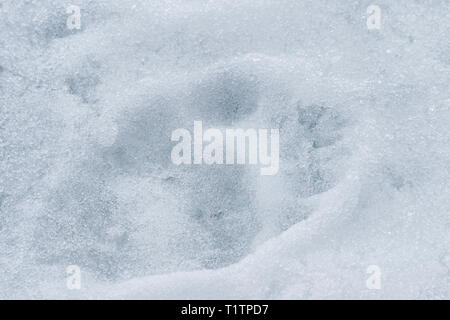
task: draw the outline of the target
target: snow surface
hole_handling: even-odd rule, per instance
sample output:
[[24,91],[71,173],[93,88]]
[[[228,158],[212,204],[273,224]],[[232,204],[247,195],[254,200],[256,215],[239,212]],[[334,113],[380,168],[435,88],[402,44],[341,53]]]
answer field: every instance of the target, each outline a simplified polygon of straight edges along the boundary
[[[13,0],[0,2],[0,299],[29,298],[140,298],[353,299],[450,299],[450,2],[446,0],[347,1],[303,0],[230,0],[92,1]],[[175,166],[170,162],[171,132],[178,127],[191,130],[195,119],[213,127],[279,128],[280,132],[280,172],[275,176],[262,176],[250,166]],[[367,30],[365,9],[372,4],[381,6],[381,30]],[[78,265],[82,272],[80,291],[66,288],[66,266]],[[66,7],[73,3],[81,8],[81,30],[68,30]],[[377,264],[381,271],[381,290],[367,289],[368,266]]]

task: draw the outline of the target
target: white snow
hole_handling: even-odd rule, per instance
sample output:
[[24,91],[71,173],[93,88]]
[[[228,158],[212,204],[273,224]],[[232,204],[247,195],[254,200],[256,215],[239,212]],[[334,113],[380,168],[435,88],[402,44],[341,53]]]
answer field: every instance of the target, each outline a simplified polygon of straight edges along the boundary
[[[388,299],[449,299],[450,259],[450,5],[448,1],[376,1],[381,9],[381,30],[367,30],[366,9],[372,1],[278,0],[198,0],[132,1],[128,0],[76,1],[81,10],[81,30],[67,30],[65,2],[54,0],[7,0],[0,3],[0,299],[18,298],[257,299]],[[174,166],[170,160],[172,130],[191,127],[194,120],[202,120],[205,126],[224,128],[234,127],[273,128],[280,129],[280,167],[277,176],[261,176],[252,166]],[[81,268],[81,290],[67,290],[66,266],[75,264]],[[377,265],[381,271],[381,290],[367,289],[368,266]]]

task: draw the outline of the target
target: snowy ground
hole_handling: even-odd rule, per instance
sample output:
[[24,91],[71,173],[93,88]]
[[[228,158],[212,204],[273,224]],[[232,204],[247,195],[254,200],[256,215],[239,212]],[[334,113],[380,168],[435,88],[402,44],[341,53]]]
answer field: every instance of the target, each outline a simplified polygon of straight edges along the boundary
[[[152,1],[110,0],[10,0],[0,1],[0,298],[127,298],[374,299],[450,299],[450,2],[446,0],[344,1],[306,0],[170,0]],[[191,128],[195,119],[214,127],[240,127],[244,125],[280,129],[280,172],[275,176],[261,176],[248,166],[174,166],[170,160],[171,132],[177,128]],[[368,30],[366,8],[373,3],[381,8],[381,30]],[[72,4],[81,7],[81,29],[68,29],[66,8]],[[66,268],[73,264],[81,269],[81,289],[68,290]],[[380,272],[380,289],[370,289],[368,267],[374,265]]]

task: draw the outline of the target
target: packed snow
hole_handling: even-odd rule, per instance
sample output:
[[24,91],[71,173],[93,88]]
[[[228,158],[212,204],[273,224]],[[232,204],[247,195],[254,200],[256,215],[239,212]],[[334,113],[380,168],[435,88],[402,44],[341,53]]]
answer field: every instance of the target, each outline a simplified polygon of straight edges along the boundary
[[[347,1],[305,0],[178,0],[145,1],[115,0],[6,0],[0,2],[0,299],[109,299],[450,299],[450,2],[446,0]],[[195,119],[215,128],[277,128],[280,133],[280,161],[278,174],[264,177],[253,167],[245,165],[174,165],[170,159],[173,129],[191,128]],[[372,4],[380,7],[381,28],[369,30],[367,8]],[[67,27],[68,5],[80,7],[80,29]],[[68,287],[67,267],[75,265],[80,269],[80,289]],[[380,270],[379,288],[368,285],[370,265]]]

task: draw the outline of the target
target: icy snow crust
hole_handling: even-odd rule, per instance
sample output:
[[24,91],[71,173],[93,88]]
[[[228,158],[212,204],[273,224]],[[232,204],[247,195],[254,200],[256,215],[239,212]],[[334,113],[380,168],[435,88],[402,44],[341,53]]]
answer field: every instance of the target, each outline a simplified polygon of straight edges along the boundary
[[[366,30],[366,9],[371,1],[230,0],[222,1],[75,1],[81,10],[81,30],[67,30],[66,1],[11,1],[0,3],[0,298],[262,298],[266,299],[361,298],[449,298],[450,263],[450,7],[448,1],[378,1],[382,18],[381,30]],[[200,120],[209,128],[278,128],[280,132],[280,170],[277,176],[262,177],[252,166],[175,166],[170,162],[171,132],[178,127],[192,130],[193,120]],[[66,289],[66,266],[78,265],[82,270],[81,290]],[[380,291],[366,288],[368,265],[378,265],[382,272]]]

